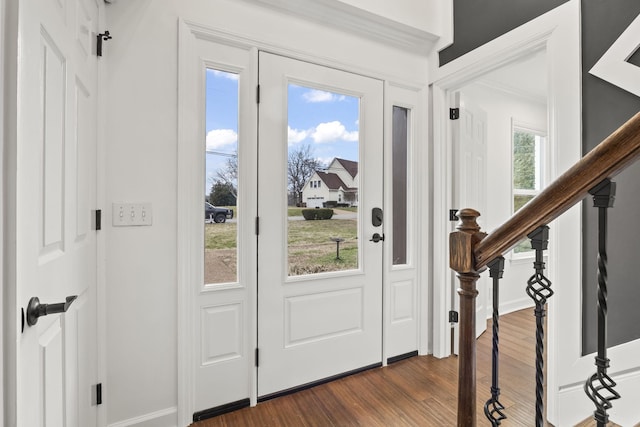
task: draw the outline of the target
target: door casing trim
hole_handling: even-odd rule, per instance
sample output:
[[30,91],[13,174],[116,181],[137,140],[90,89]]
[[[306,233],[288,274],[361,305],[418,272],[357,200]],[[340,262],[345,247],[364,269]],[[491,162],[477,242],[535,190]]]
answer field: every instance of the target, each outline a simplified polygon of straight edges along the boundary
[[[448,209],[452,207],[452,167],[451,132],[448,114],[450,93],[485,73],[540,49],[546,49],[548,57],[547,66],[549,83],[548,92],[548,121],[551,162],[550,167],[552,178],[556,177],[581,157],[581,146],[580,142],[581,126],[580,5],[579,0],[570,1],[461,57],[437,69],[437,52],[432,53],[430,80],[431,84],[433,155],[433,229],[434,247],[444,249],[440,251],[433,251],[433,354],[437,357],[445,357],[450,354],[451,340],[447,313],[453,302],[449,291],[452,285],[452,276],[448,267]],[[549,260],[549,273],[551,281],[555,283],[563,282],[570,272],[573,276],[568,282],[580,281],[581,270],[579,256],[560,262],[560,253],[570,251],[580,254],[581,218],[577,209],[573,209],[558,220],[552,230]],[[548,339],[548,418],[553,423],[557,416],[557,397],[558,393],[557,362],[560,356],[556,353],[558,330],[553,319],[568,318],[557,307],[561,305],[560,298],[550,301]],[[560,272],[558,265],[564,265]],[[564,230],[560,239],[560,229]]]

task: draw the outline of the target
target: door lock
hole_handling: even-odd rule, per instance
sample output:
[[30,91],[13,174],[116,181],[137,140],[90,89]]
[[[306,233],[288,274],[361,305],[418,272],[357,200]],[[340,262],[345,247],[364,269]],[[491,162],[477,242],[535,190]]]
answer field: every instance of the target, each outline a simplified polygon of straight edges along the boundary
[[27,324],[30,326],[37,324],[39,317],[51,314],[66,312],[72,303],[77,297],[77,295],[66,297],[66,301],[62,303],[50,304],[40,304],[39,297],[32,297],[28,303],[26,315]]
[[374,227],[378,227],[382,224],[383,220],[383,212],[381,208],[376,207],[372,209],[372,216],[371,220]]
[[370,241],[374,241],[372,242],[377,243],[381,241],[384,241],[384,234],[380,235],[379,233],[374,233]]

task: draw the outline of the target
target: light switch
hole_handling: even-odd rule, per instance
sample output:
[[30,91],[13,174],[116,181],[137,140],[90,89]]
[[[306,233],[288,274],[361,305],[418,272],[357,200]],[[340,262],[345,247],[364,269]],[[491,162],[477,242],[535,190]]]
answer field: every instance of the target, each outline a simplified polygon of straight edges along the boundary
[[151,203],[113,203],[112,208],[112,222],[113,226],[148,226],[152,225],[152,207]]

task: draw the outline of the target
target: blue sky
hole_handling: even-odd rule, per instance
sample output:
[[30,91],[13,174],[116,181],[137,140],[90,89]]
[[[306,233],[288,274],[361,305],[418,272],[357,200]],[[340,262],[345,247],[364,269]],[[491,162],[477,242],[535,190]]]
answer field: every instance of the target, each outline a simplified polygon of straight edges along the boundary
[[[290,84],[288,92],[288,109],[289,119],[288,140],[289,150],[295,149],[304,144],[310,145],[314,156],[323,163],[327,164],[335,157],[358,161],[359,98]],[[208,194],[215,171],[226,164],[228,158],[236,153],[238,140],[238,79],[236,74],[207,70],[206,89],[206,112],[207,176],[206,193]]]

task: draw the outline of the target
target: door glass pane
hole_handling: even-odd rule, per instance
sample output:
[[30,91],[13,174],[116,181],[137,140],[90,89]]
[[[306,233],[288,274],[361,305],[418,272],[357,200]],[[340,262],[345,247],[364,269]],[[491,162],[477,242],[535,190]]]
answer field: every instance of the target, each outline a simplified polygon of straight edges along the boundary
[[288,224],[287,231],[289,276],[294,276],[344,270],[357,269],[359,264],[358,247],[358,176],[359,154],[359,98],[298,85],[288,84],[288,189]]
[[238,91],[239,83],[237,74],[207,68],[206,77],[206,148],[204,210],[204,284],[212,284],[237,282],[237,221],[239,213],[237,208],[238,188]]
[[393,197],[393,265],[407,264],[407,161],[408,133],[408,109],[400,107],[394,106],[393,111],[392,147],[393,153],[392,161]]

